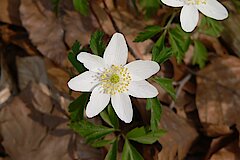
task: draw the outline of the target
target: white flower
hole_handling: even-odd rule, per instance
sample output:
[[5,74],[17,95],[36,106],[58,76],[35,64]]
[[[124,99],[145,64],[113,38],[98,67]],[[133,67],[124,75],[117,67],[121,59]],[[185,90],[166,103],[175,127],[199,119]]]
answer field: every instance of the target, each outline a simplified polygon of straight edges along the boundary
[[76,91],[91,92],[90,100],[87,105],[86,110],[86,115],[90,118],[95,116],[99,114],[108,104],[111,100],[112,105],[117,115],[120,119],[126,123],[131,123],[133,115],[133,111],[131,101],[129,95],[139,98],[150,98],[154,97],[158,95],[157,89],[145,80],[151,76],[159,71],[160,67],[157,62],[151,61],[147,61],[139,60],[126,64],[128,55],[128,50],[126,42],[123,35],[119,33],[115,33],[112,37],[104,53],[103,58],[101,57],[84,52],[81,52],[76,58],[90,71],[86,71],[79,75],[71,79],[68,83],[69,88]]
[[228,17],[228,12],[226,8],[220,3],[216,0],[161,0],[163,3],[169,6],[176,7],[183,7],[181,11],[180,18],[181,25],[183,30],[187,32],[190,32],[194,30],[194,29],[197,25],[199,18],[199,14],[198,10],[208,17],[218,20],[222,20]]

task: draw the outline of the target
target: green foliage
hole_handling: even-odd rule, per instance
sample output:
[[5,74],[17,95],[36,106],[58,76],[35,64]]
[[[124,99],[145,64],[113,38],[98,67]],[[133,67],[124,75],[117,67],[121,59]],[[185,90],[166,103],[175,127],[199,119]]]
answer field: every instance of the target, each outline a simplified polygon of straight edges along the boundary
[[240,1],[238,0],[232,0],[233,3],[238,11],[240,12]]
[[100,113],[101,118],[109,125],[115,128],[116,129],[120,128],[119,127],[119,120],[112,107],[110,103],[107,108],[108,109],[106,109]]
[[70,128],[71,128],[80,135],[86,139],[87,143],[91,143],[95,141],[97,139],[99,139],[115,131],[115,129],[114,128],[110,128],[100,125],[96,125],[87,121],[81,120],[83,121],[75,122],[70,124]]
[[152,60],[158,62],[160,64],[164,63],[167,60],[172,56],[172,52],[170,48],[165,47],[165,34],[162,34],[159,38],[157,42],[155,44],[152,49]]
[[161,104],[157,98],[156,96],[155,98],[153,98],[147,99],[146,109],[149,110],[151,109],[151,116],[150,123],[150,127],[152,131],[156,131],[158,130],[158,126],[161,118],[162,108]]
[[152,16],[152,15],[156,13],[160,6],[160,0],[140,0],[140,5],[144,8],[145,16],[148,18]]
[[116,139],[111,140],[107,140],[101,139],[96,141],[92,143],[91,142],[91,146],[96,148],[103,147],[109,144],[112,144],[115,140]]
[[208,53],[206,48],[203,43],[198,40],[195,40],[194,43],[194,53],[192,63],[195,64],[193,65],[198,64],[201,69],[204,67],[207,61],[208,57]]
[[170,95],[175,101],[176,97],[176,92],[172,84],[174,82],[170,79],[166,78],[162,78],[156,77],[158,78],[154,78],[154,81],[160,85],[169,95],[170,93]]
[[75,9],[76,10],[82,14],[82,15],[87,16],[89,12],[89,4],[88,0],[73,0],[73,4]]
[[135,38],[134,42],[142,42],[146,40],[151,38],[162,31],[162,27],[158,26],[149,26],[145,28],[145,31],[139,33],[137,37]]
[[123,149],[122,156],[122,160],[144,160],[140,153],[132,146],[128,140],[129,139],[125,139],[125,143]]
[[104,35],[104,32],[98,31],[97,31],[93,33],[91,37],[90,43],[90,47],[92,51],[94,54],[102,57],[106,47],[105,44],[104,44],[102,39]]
[[189,33],[184,32],[178,24],[175,28],[169,30],[169,38],[171,46],[171,48],[173,53],[176,57],[178,62],[180,63],[184,57],[185,56],[185,52],[187,51],[190,44],[190,37]]
[[85,71],[85,68],[82,63],[81,63],[77,60],[77,56],[80,52],[81,51],[80,49],[81,45],[80,45],[79,41],[75,41],[71,48],[71,50],[68,54],[68,58],[71,63],[79,73],[83,73],[81,72]]
[[112,145],[106,156],[104,160],[116,160],[117,158],[118,144],[118,139],[116,139]]
[[211,18],[207,17],[204,16],[201,21],[201,23],[199,29],[200,32],[214,37],[218,37],[222,34],[221,33],[223,30],[224,29],[220,22]]
[[127,133],[126,137],[130,140],[136,141],[136,142],[144,144],[152,144],[156,142],[157,140],[158,142],[159,137],[163,135],[165,132],[164,130],[160,130],[152,131],[147,133],[144,127],[140,127],[142,128],[135,128],[129,132]]
[[68,110],[70,113],[70,118],[72,122],[74,122],[78,121],[83,120],[84,110],[85,107],[87,103],[89,95],[88,93],[82,93],[77,99],[70,103]]
[[53,6],[53,11],[54,11],[56,15],[58,15],[59,9],[59,5],[61,0],[51,0],[51,2]]

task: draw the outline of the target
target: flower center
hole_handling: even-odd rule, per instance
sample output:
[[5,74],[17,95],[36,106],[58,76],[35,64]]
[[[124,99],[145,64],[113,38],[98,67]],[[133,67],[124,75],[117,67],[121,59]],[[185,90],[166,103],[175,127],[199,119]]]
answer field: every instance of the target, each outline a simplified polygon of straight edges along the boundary
[[111,75],[110,80],[110,82],[115,84],[119,82],[120,81],[120,77],[116,74],[112,74],[114,75]]
[[185,3],[189,5],[195,5],[206,4],[206,1],[208,0],[185,0]]
[[129,74],[128,69],[122,66],[113,65],[109,68],[105,68],[103,72],[99,74],[100,84],[103,88],[103,92],[107,94],[113,95],[117,93],[122,93],[128,91],[127,87],[129,86],[131,79],[130,72]]

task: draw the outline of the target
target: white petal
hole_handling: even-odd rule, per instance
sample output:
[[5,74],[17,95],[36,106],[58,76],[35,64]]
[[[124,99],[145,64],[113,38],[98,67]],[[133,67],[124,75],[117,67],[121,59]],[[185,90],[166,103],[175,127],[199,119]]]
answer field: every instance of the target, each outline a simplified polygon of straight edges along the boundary
[[104,53],[103,57],[106,64],[113,65],[111,64],[118,65],[122,65],[126,64],[128,55],[128,50],[127,45],[125,39],[123,35],[119,33],[115,33],[112,37]]
[[228,12],[227,10],[222,4],[215,0],[207,0],[206,4],[204,4],[196,5],[197,8],[205,15],[209,17],[213,18],[217,20],[222,20],[228,17]]
[[117,115],[120,119],[126,123],[130,123],[132,120],[133,115],[133,111],[131,102],[130,98],[127,94],[123,93],[119,94],[118,94],[111,96],[111,102],[114,109]]
[[84,66],[91,71],[98,71],[100,67],[101,68],[104,68],[105,66],[105,64],[103,58],[99,57],[100,56],[93,55],[89,53],[85,52],[80,52],[82,53],[78,54],[77,58],[79,62],[80,60],[81,64],[82,62]]
[[153,61],[149,61],[137,60],[138,61],[134,61],[124,66],[124,67],[128,68],[128,70],[130,74],[133,81],[137,81],[146,79],[148,78],[159,71],[160,69],[160,68],[159,64]]
[[169,6],[176,7],[182,7],[184,4],[184,2],[180,0],[161,0],[163,3]]
[[108,94],[102,93],[101,90],[101,86],[96,86],[98,87],[94,88],[93,92],[91,93],[90,100],[87,105],[86,109],[86,113],[87,117],[91,118],[99,114],[108,104],[110,100],[110,95]]
[[197,25],[199,18],[199,13],[196,7],[192,5],[186,5],[182,8],[181,12],[180,17],[181,26],[184,31],[188,32],[192,32],[195,28]]
[[128,88],[129,90],[128,89],[128,94],[134,97],[141,98],[152,98],[157,96],[158,94],[158,90],[152,85],[148,82],[144,80],[142,81],[132,81],[129,86]]
[[96,81],[96,73],[91,71],[86,71],[81,74],[71,79],[70,80],[68,83],[69,88],[75,91],[79,91],[86,92],[92,91],[95,86],[99,83],[97,79]]

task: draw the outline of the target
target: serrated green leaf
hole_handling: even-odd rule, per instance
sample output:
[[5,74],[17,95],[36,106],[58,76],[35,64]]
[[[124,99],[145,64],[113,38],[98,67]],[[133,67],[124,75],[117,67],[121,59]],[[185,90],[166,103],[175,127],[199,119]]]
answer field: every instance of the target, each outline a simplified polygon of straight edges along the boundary
[[89,12],[89,4],[88,0],[73,0],[73,4],[75,9],[76,10],[82,14],[82,15],[87,16]]
[[97,31],[93,33],[91,37],[90,43],[90,47],[91,49],[94,54],[102,57],[105,49],[106,47],[102,39],[104,35],[104,33],[100,31]]
[[104,160],[117,160],[117,156],[118,146],[118,138],[117,138],[112,145],[106,156]]
[[150,127],[152,131],[156,131],[158,130],[158,126],[161,118],[162,108],[161,104],[157,98],[156,96],[155,98],[153,98],[147,99],[146,109],[148,110],[151,109],[151,116],[150,123]]
[[81,45],[80,45],[79,41],[75,41],[71,48],[71,50],[68,54],[68,58],[71,63],[78,72],[81,73],[86,70],[82,63],[81,63],[77,60],[77,56],[80,52],[81,51],[80,48]]
[[140,153],[132,146],[128,140],[129,139],[125,139],[125,143],[123,149],[122,156],[122,160],[144,160]]
[[78,98],[69,104],[68,110],[70,113],[70,118],[72,122],[74,122],[79,121],[83,119],[84,111],[84,109],[88,101],[89,94],[87,93],[82,93]]
[[104,110],[100,113],[101,118],[109,125],[112,127],[114,127],[112,123],[108,114],[108,113],[106,109]]
[[164,63],[167,60],[172,56],[172,52],[170,48],[166,48],[165,45],[165,39],[166,33],[164,32],[159,38],[155,44],[154,45],[152,49],[152,60],[158,62],[160,64]]
[[224,28],[219,21],[215,20],[211,18],[207,17],[204,16],[201,21],[201,23],[199,29],[200,32],[214,37],[219,37]]
[[194,53],[192,61],[193,65],[198,64],[201,69],[204,67],[208,59],[208,53],[206,48],[203,43],[198,40],[195,40],[194,43]]
[[131,140],[135,141],[139,143],[146,144],[152,144],[159,140],[159,138],[166,132],[163,130],[158,130],[160,129],[153,131],[147,133],[144,127],[140,127],[142,128],[135,128],[132,130],[126,135],[129,140]]
[[144,13],[146,18],[148,18],[152,16],[152,15],[156,13],[160,6],[160,1],[158,0],[140,0],[140,4],[144,9]]
[[120,128],[119,127],[119,122],[118,118],[111,105],[110,103],[107,108],[103,111],[100,113],[101,118],[109,125],[115,128],[116,129]]
[[119,127],[119,120],[114,110],[113,109],[112,105],[110,104],[109,103],[107,110],[108,110],[108,114],[110,118],[112,124],[115,129],[118,129]]
[[142,42],[146,40],[151,38],[162,31],[163,30],[162,27],[158,26],[149,26],[145,28],[145,31],[139,33],[137,37],[135,38],[134,42]]
[[114,143],[115,139],[111,140],[104,140],[100,139],[102,140],[96,141],[92,143],[91,144],[92,147],[98,148],[106,146],[106,145]]
[[115,131],[115,129],[114,128],[110,128],[100,125],[96,125],[87,121],[81,120],[83,121],[75,122],[70,124],[70,128],[71,128],[80,135],[86,139],[87,143],[90,143],[107,135]]
[[152,53],[152,60],[158,62],[160,64],[161,64],[168,60],[172,55],[172,50],[169,48],[164,47],[161,49],[156,46],[153,46]]
[[157,77],[159,78],[154,78],[154,81],[160,85],[175,101],[176,97],[176,92],[172,84],[173,82],[173,80],[171,79],[165,78],[161,78]]
[[178,63],[180,63],[184,57],[186,52],[187,51],[190,44],[190,38],[189,33],[184,32],[178,24],[175,28],[169,30],[169,40],[171,45],[172,53],[176,56]]

